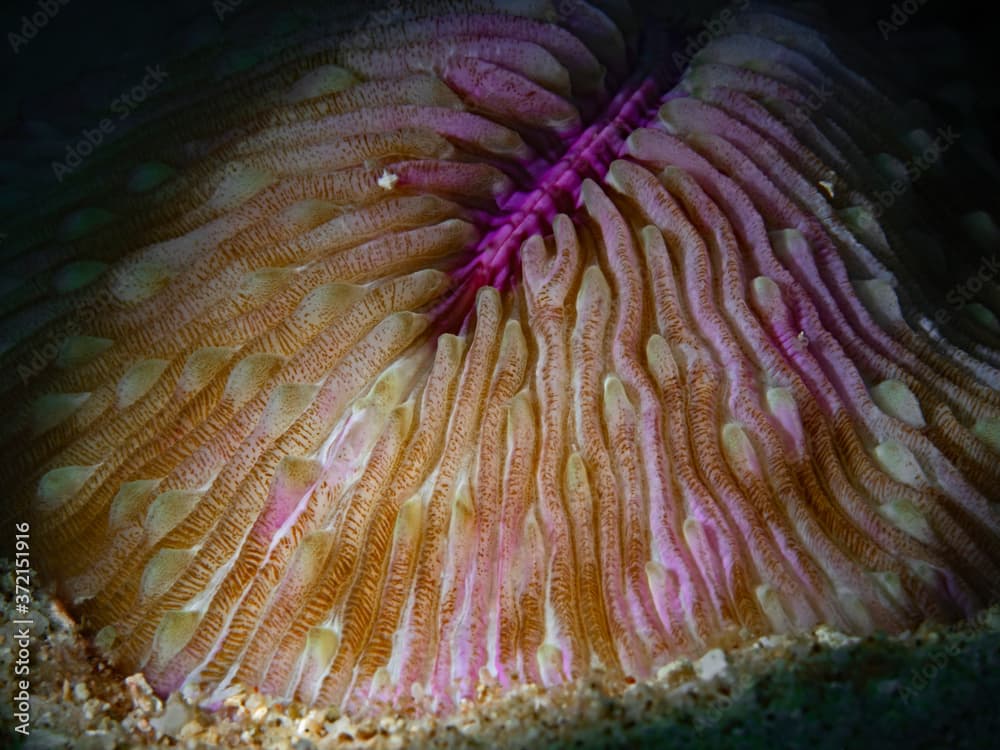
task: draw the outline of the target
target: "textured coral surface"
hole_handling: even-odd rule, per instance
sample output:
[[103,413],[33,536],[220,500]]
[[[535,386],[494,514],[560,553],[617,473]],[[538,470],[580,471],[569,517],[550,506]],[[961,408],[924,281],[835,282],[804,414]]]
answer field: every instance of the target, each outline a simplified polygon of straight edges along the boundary
[[[487,686],[556,685],[598,669],[613,682],[643,680],[677,657],[825,624],[856,635],[970,614],[996,598],[1000,584],[1000,397],[998,292],[943,319],[932,314],[915,279],[926,261],[901,232],[922,208],[875,201],[927,140],[870,82],[845,68],[817,34],[773,16],[749,13],[678,69],[668,29],[659,39],[618,2],[493,4],[476,0],[414,7],[343,35],[277,37],[269,57],[245,72],[189,78],[130,143],[157,144],[156,161],[129,161],[129,142],[52,225],[11,237],[29,282],[4,301],[4,482],[37,531],[35,555],[114,664],[142,672],[160,692],[205,682],[220,701],[233,684],[352,711],[384,703],[442,708]],[[967,222],[987,248],[998,236],[987,215]]]

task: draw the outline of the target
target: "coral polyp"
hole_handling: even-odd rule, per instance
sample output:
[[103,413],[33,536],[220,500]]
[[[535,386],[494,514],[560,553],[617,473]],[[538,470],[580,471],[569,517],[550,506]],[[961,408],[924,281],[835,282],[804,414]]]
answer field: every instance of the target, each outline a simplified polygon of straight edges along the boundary
[[[936,317],[921,283],[923,262],[904,229],[934,222],[908,202],[885,206],[875,198],[907,162],[907,114],[839,59],[820,34],[781,17],[747,11],[678,68],[670,52],[684,47],[666,28],[660,36],[622,3],[472,2],[426,3],[340,36],[300,34],[249,70],[211,81],[191,79],[115,152],[115,167],[96,165],[58,224],[12,236],[32,275],[5,306],[3,482],[34,526],[37,559],[113,664],[142,673],[160,693],[205,684],[217,698],[239,682],[273,696],[360,712],[386,705],[440,711],[488,686],[558,685],[598,672],[612,685],[648,679],[672,659],[824,624],[859,635],[968,616],[997,599],[1000,586],[1000,410],[997,296]],[[997,233],[982,213],[970,220],[989,244]]]

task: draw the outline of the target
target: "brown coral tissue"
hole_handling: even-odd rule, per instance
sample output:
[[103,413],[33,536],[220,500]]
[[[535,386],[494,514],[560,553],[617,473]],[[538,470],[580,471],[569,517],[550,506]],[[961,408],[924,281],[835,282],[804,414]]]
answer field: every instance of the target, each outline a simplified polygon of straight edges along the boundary
[[671,661],[825,625],[854,636],[967,618],[1000,598],[1000,242],[993,193],[950,187],[946,165],[958,135],[902,103],[864,50],[841,49],[818,26],[739,0],[690,30],[622,0],[434,0],[391,4],[366,17],[323,19],[272,32],[265,49],[243,64],[219,66],[201,51],[180,58],[132,121],[59,175],[57,197],[6,224],[0,315],[4,518],[30,524],[33,562],[103,655],[125,675],[141,671],[159,694],[196,687],[218,705],[237,686],[358,716],[389,709],[438,714],[480,694],[534,684],[547,690],[598,673],[613,687],[648,680]]

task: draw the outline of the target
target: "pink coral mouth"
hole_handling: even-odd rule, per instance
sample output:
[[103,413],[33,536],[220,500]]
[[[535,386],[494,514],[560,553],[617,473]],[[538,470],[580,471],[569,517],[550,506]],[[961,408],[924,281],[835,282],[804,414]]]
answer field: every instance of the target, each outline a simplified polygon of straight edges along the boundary
[[552,222],[557,214],[576,215],[581,208],[583,183],[588,179],[603,179],[612,160],[624,155],[627,134],[649,123],[655,116],[661,102],[661,85],[655,78],[649,77],[637,84],[626,84],[621,92],[607,105],[604,116],[581,132],[564,136],[564,154],[554,164],[540,158],[531,165],[529,172],[537,175],[534,187],[528,191],[515,191],[500,200],[501,216],[489,216],[489,229],[475,247],[472,258],[456,271],[453,292],[443,301],[433,317],[440,320],[439,329],[446,330],[469,309],[478,289],[488,285],[505,292],[519,276],[521,246],[529,237],[551,233]]

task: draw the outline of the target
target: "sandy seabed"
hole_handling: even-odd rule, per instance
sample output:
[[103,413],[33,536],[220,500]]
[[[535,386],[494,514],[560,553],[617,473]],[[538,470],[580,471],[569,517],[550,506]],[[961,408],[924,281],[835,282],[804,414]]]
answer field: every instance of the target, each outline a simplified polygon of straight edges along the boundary
[[[995,605],[970,621],[949,627],[928,625],[892,638],[859,639],[821,627],[810,633],[792,636],[769,636],[729,653],[715,648],[697,661],[680,659],[662,668],[654,681],[631,685],[623,691],[607,689],[596,676],[553,691],[530,686],[499,696],[484,687],[480,701],[464,703],[452,716],[406,716],[393,713],[354,721],[335,710],[272,701],[253,690],[236,691],[214,712],[198,706],[198,695],[173,694],[164,701],[154,694],[141,673],[125,677],[104,662],[48,588],[35,588],[27,615],[15,612],[15,571],[10,560],[0,560],[0,700],[1,741],[13,747],[94,750],[152,747],[212,748],[225,747],[301,750],[340,748],[518,748],[659,746],[664,732],[678,740],[678,746],[691,746],[691,738],[703,735],[707,740],[720,728],[742,733],[731,717],[760,682],[791,672],[825,673],[830,664],[854,659],[847,671],[858,671],[852,651],[890,649],[900,670],[875,669],[864,681],[875,681],[873,689],[907,707],[927,691],[951,668],[950,661],[966,658],[963,650],[968,642],[985,637],[1000,643],[1000,605]],[[30,668],[28,675],[16,673],[25,631],[18,621],[28,621]],[[19,682],[29,680],[29,723],[25,728],[20,712]],[[930,652],[907,668],[908,653]]]

